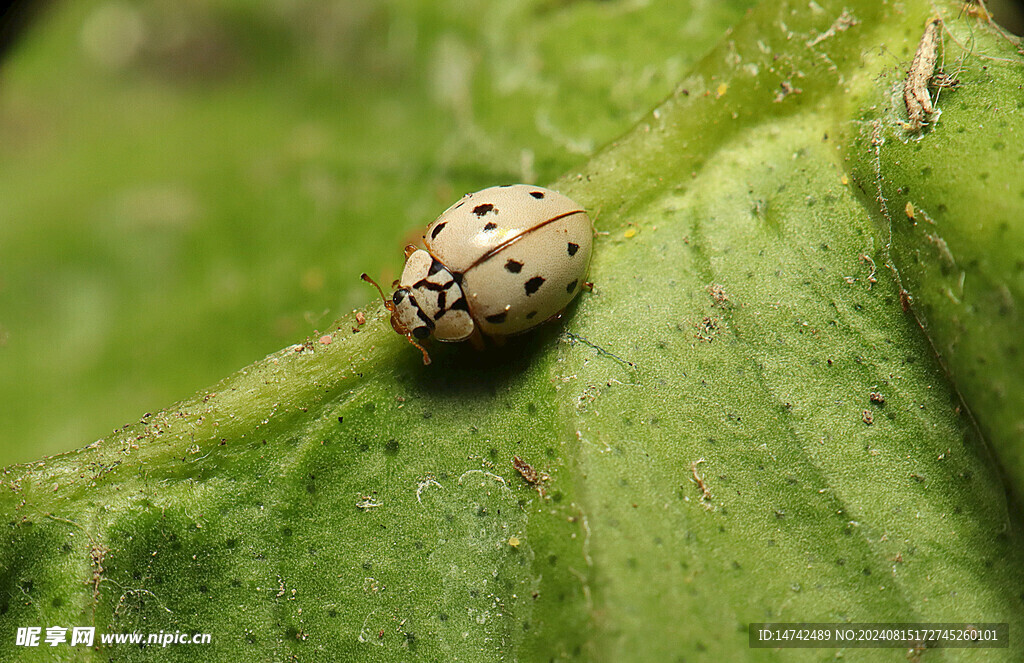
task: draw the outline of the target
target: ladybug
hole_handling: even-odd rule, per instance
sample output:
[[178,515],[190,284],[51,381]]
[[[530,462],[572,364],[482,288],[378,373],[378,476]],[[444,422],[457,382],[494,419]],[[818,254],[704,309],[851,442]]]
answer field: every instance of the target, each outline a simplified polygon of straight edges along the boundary
[[547,320],[557,317],[583,288],[591,259],[594,227],[584,208],[565,196],[543,187],[518,184],[492,187],[464,196],[429,225],[423,237],[426,250],[410,245],[405,248],[406,263],[390,300],[377,283],[364,273],[361,278],[377,287],[391,316],[392,328],[422,352],[424,364],[430,364],[430,357],[419,342],[431,337],[448,343],[469,340],[480,348],[482,335],[497,338],[522,333]]

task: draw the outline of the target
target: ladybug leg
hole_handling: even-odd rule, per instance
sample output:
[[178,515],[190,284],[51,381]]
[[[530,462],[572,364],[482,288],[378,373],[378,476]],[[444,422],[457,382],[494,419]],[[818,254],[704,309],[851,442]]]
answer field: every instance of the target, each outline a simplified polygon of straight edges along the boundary
[[414,245],[410,244],[405,247],[404,253],[407,260],[414,252],[419,249]]
[[475,350],[479,352],[485,350],[486,346],[482,333],[478,330],[475,326],[471,334],[467,339]]
[[582,285],[583,289],[585,289],[589,292],[593,292],[594,284],[594,283],[589,281],[585,281]]

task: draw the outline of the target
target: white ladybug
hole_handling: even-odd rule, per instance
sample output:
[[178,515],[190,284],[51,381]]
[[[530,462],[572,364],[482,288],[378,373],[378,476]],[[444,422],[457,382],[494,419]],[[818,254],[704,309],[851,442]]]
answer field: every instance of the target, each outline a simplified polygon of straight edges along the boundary
[[[447,342],[470,340],[480,346],[480,334],[498,338],[520,333],[560,314],[584,286],[590,261],[594,234],[593,225],[585,210],[567,197],[546,188],[521,184],[492,187],[464,196],[429,225],[423,237],[427,250],[406,246],[406,263],[390,300],[381,292],[394,329],[422,352],[425,365],[430,363],[429,355],[417,341],[430,337]],[[364,273],[361,278],[381,288]]]

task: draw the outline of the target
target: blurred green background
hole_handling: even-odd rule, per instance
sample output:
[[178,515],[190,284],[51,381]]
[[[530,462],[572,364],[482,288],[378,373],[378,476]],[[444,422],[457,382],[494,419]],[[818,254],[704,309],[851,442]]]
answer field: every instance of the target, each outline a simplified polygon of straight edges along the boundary
[[332,325],[376,296],[357,276],[365,270],[389,283],[401,267],[401,248],[450,202],[469,191],[498,183],[550,181],[623,132],[674,88],[694,60],[713,45],[753,1],[697,2],[679,10],[678,24],[658,20],[671,0],[605,2],[372,0],[326,3],[307,0],[118,2],[85,0],[32,4],[31,19],[3,55],[0,81],[0,466],[80,447],[218,380],[262,356]]

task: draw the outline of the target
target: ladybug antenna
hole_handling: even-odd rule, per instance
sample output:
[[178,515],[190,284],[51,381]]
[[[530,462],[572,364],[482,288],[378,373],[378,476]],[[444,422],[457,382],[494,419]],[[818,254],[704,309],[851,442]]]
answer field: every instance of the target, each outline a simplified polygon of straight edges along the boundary
[[385,308],[390,311],[394,312],[394,303],[386,297],[380,286],[366,273],[361,273],[361,279],[373,285],[378,291],[384,303]]

